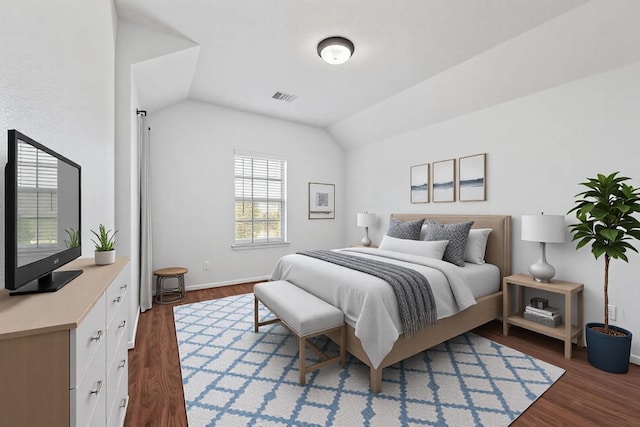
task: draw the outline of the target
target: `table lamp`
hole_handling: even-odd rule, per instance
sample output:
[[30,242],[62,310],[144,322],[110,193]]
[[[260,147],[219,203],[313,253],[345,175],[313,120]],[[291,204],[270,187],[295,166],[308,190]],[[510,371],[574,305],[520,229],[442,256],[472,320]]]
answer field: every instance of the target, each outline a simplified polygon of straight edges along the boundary
[[357,213],[357,227],[365,227],[365,235],[361,240],[361,244],[366,247],[371,246],[372,242],[368,235],[368,228],[375,225],[375,218],[376,220],[375,214],[366,212],[364,213]]
[[546,243],[561,243],[565,241],[566,228],[564,215],[547,215],[542,214],[538,215],[522,215],[521,240],[528,241],[540,242],[540,257],[538,261],[529,266],[529,272],[537,282],[549,283],[554,276],[556,271],[554,267],[547,262],[546,257]]

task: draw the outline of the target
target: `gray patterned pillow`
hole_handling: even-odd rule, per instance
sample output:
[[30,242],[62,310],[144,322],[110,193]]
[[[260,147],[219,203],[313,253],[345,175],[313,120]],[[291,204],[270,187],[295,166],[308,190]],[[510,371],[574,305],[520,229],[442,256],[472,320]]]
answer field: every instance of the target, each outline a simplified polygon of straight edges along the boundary
[[388,227],[387,235],[397,238],[403,239],[418,240],[420,236],[420,231],[424,221],[424,219],[413,221],[402,222],[394,218],[390,218],[389,229]]
[[474,222],[472,221],[463,223],[449,224],[441,224],[432,220],[427,220],[426,240],[447,240],[449,241],[443,257],[443,260],[462,267],[465,265],[465,250],[466,244],[470,230]]

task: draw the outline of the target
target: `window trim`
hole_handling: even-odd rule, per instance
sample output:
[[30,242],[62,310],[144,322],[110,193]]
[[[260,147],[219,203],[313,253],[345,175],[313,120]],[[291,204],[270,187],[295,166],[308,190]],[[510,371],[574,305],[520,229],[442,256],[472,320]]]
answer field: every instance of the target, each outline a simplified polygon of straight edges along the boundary
[[[287,239],[287,211],[288,207],[287,192],[287,162],[286,158],[270,154],[250,151],[238,150],[234,150],[233,165],[234,186],[233,191],[234,197],[233,202],[234,210],[233,233],[233,242],[230,248],[237,250],[256,249],[269,247],[288,246],[290,243]],[[251,241],[244,241],[236,240],[236,226],[238,222],[235,212],[235,205],[238,199],[236,197],[236,162],[238,157],[248,157],[253,159],[272,160],[282,162],[282,176],[281,180],[282,186],[281,200],[282,204],[281,215],[281,229],[282,238],[274,241],[253,241],[253,235]],[[256,219],[246,220],[253,223]],[[256,198],[255,201],[265,200]]]

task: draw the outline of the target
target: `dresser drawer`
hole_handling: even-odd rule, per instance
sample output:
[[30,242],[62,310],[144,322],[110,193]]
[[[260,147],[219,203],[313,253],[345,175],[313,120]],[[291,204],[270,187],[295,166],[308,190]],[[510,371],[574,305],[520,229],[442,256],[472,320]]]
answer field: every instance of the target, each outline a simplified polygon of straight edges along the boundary
[[[106,342],[102,341],[99,345],[98,350],[88,366],[77,388],[70,389],[70,410],[71,426],[79,427],[105,425],[106,415],[107,382],[106,371],[106,354],[105,350]],[[93,415],[96,411],[101,415],[96,416]],[[99,420],[92,424],[92,420]]]
[[110,427],[121,427],[124,423],[129,399],[128,396],[128,382],[126,379],[126,372],[125,374],[119,383],[117,388],[115,401],[108,417],[107,426]]
[[[124,310],[122,315],[115,318],[111,325],[108,329],[107,334],[107,352],[113,356],[115,350],[118,346],[121,339],[126,339],[127,333],[126,334],[128,319],[127,321],[126,310]],[[111,363],[111,360],[108,361]]]
[[112,407],[118,399],[117,398],[117,390],[118,384],[122,381],[123,377],[127,377],[128,373],[128,350],[127,341],[123,339],[120,341],[120,345],[115,352],[115,356],[113,362],[109,367],[107,379],[107,412],[111,411]]
[[[106,337],[107,333],[105,320],[106,312],[105,295],[103,294],[77,328],[70,331],[70,388],[76,388],[81,380],[82,382],[82,377],[95,355],[102,342],[106,341]],[[105,347],[102,347],[102,352],[105,353]]]
[[108,356],[107,363],[107,367],[112,364],[115,357],[115,350],[120,347],[122,341],[127,341],[128,335],[129,298],[128,293],[122,301],[123,304],[115,315],[107,330],[107,352]]
[[100,400],[98,406],[94,412],[90,422],[86,427],[106,427],[106,419],[105,415],[102,410],[104,408],[103,403],[104,399],[105,400],[104,395]]
[[127,267],[120,272],[116,278],[108,288],[106,294],[107,299],[106,303],[107,307],[107,324],[110,324],[115,314],[117,313],[121,306],[126,306],[125,301],[126,297],[129,293],[128,278],[129,280],[129,268]]

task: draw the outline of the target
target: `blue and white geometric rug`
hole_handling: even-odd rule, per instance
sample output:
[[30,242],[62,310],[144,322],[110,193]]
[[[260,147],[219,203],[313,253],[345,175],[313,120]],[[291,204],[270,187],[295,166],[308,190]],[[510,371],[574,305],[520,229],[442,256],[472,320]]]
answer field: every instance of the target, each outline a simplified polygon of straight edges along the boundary
[[[210,426],[385,426],[507,426],[534,402],[563,374],[564,370],[471,333],[465,334],[383,370],[382,392],[376,395],[369,391],[369,369],[355,358],[348,356],[346,369],[340,369],[339,364],[328,365],[307,375],[307,386],[299,386],[297,340],[278,323],[261,327],[259,333],[253,333],[253,293],[174,307],[174,312],[188,420],[191,427]],[[315,343],[330,353],[338,350],[330,340],[321,339]],[[269,313],[261,306],[261,319]]]

